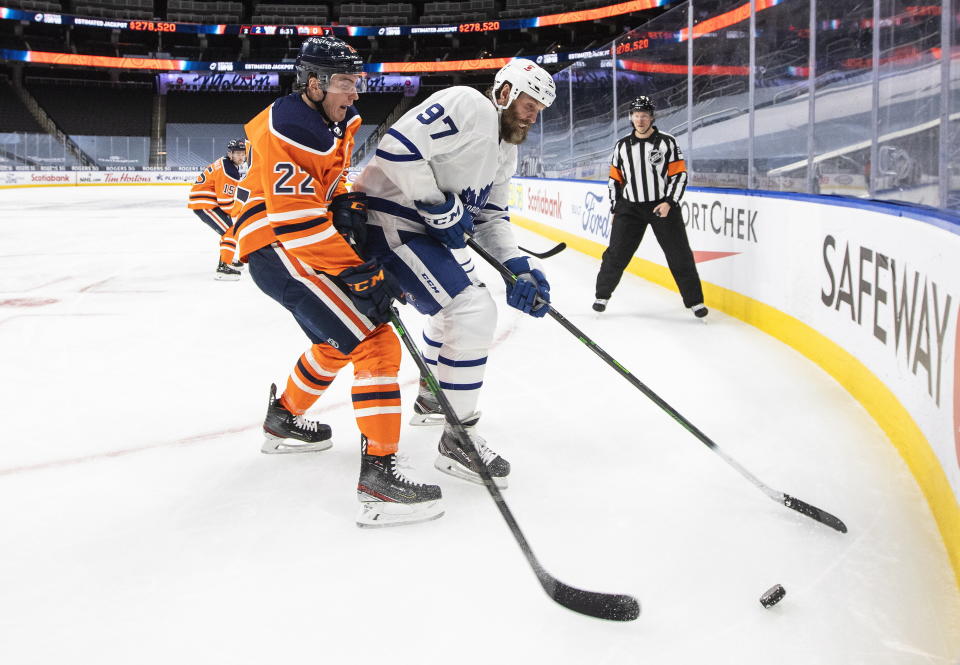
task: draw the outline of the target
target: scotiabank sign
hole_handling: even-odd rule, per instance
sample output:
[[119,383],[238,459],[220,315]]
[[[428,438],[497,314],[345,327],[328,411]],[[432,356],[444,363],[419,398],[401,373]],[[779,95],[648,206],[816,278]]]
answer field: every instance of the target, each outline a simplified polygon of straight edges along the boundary
[[66,172],[50,172],[46,173],[28,172],[29,179],[29,183],[34,184],[73,184],[73,174]]

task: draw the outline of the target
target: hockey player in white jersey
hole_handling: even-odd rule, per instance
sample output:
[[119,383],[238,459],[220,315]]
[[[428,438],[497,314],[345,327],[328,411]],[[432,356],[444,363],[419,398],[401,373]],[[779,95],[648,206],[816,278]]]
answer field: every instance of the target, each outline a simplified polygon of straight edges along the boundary
[[[520,278],[506,290],[508,304],[535,317],[543,317],[548,309],[537,298],[549,303],[549,285],[539,265],[517,247],[507,212],[508,185],[517,167],[517,145],[522,143],[541,111],[555,100],[555,85],[550,75],[532,61],[515,59],[498,71],[490,95],[460,85],[439,91],[405,114],[388,131],[379,144],[376,154],[355,183],[354,190],[366,193],[368,209],[367,255],[378,260],[400,281],[409,302],[430,318],[424,332],[423,353],[498,486],[506,488],[510,465],[476,434],[479,394],[496,325],[496,306],[486,287],[476,277],[463,234],[472,234],[475,240]],[[439,441],[436,467],[449,474],[480,483],[480,476],[458,444],[452,429],[446,425]],[[416,410],[425,417],[440,411],[429,392],[422,387]],[[442,414],[433,421],[443,423]]]

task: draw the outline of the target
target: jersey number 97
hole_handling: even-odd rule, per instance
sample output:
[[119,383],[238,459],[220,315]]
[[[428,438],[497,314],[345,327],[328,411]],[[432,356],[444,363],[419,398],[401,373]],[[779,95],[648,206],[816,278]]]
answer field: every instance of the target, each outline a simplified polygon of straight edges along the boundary
[[429,135],[431,139],[438,139],[458,133],[459,130],[450,116],[444,116],[445,110],[441,104],[435,103],[416,116],[417,120],[425,125],[429,125],[439,119],[449,128]]

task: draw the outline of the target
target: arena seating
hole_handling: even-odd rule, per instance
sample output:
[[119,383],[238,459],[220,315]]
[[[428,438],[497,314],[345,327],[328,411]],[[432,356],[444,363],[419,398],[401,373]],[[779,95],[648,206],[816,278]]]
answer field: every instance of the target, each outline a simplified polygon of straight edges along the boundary
[[14,91],[12,85],[6,78],[0,77],[0,132],[20,132],[43,133],[44,131],[25,106],[21,103],[20,99]]
[[219,1],[169,0],[167,4],[167,19],[173,21],[207,23],[238,23],[242,21],[243,4],[239,2]]
[[72,13],[76,15],[118,19],[132,18],[137,19],[154,19],[154,5],[153,0],[81,0],[73,4]]
[[140,88],[120,88],[85,85],[65,87],[62,82],[52,83],[29,80],[26,87],[56,123],[66,134],[129,136],[149,136],[153,94],[151,90]]
[[262,3],[256,6],[251,19],[252,23],[275,24],[324,24],[329,22],[330,13],[327,5],[297,5]]
[[495,0],[464,0],[460,2],[425,2],[420,22],[426,24],[458,23],[472,21],[483,21],[497,18]]
[[358,2],[360,3],[345,3],[340,6],[340,23],[354,25],[397,25],[414,23],[414,8],[412,4],[402,3],[375,4]]

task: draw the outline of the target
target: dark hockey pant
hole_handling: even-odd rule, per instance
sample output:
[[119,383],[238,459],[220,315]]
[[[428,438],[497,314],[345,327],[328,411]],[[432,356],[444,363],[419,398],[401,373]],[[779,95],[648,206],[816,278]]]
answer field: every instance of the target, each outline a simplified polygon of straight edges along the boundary
[[207,225],[213,229],[218,235],[223,236],[233,225],[232,218],[219,207],[210,209],[194,209],[194,213]]
[[703,302],[703,293],[699,277],[684,226],[683,220],[678,206],[672,206],[666,219],[654,216],[653,211],[657,204],[653,203],[636,204],[621,198],[615,209],[609,245],[602,257],[602,262],[596,283],[596,299],[609,299],[620,281],[623,272],[637,250],[648,225],[652,226],[656,238],[663,251],[669,268],[679,289],[685,306],[690,307]]

